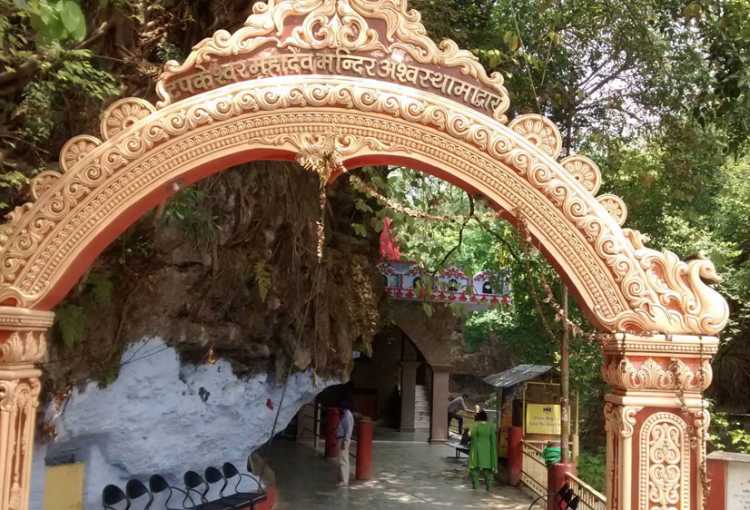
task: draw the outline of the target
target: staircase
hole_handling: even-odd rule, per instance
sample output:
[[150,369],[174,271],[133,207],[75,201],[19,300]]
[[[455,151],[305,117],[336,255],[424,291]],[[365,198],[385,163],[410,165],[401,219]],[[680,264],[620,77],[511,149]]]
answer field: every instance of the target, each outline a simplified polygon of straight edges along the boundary
[[415,430],[430,430],[431,416],[431,408],[430,397],[427,386],[421,385],[416,385],[415,408]]

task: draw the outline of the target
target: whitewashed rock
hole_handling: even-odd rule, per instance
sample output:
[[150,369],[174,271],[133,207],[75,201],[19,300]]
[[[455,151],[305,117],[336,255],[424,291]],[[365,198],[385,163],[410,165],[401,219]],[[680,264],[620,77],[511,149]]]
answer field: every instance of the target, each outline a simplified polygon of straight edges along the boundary
[[[87,509],[101,508],[101,491],[107,483],[123,486],[129,478],[138,477],[145,481],[152,473],[160,473],[173,483],[181,481],[182,474],[189,468],[201,472],[209,465],[219,466],[228,461],[244,469],[248,455],[269,440],[284,386],[265,374],[243,379],[236,378],[228,362],[220,360],[214,365],[182,365],[176,351],[159,338],[147,338],[129,348],[122,358],[123,365],[116,381],[104,389],[91,382],[83,391],[74,391],[62,416],[57,419],[57,440],[47,446],[46,462],[74,457],[76,462],[86,462],[85,500]],[[283,430],[303,405],[328,386],[338,381],[320,379],[315,385],[311,372],[293,374],[289,379],[276,431]],[[42,501],[43,484],[35,483],[33,501]],[[44,459],[40,455],[35,458],[35,470]],[[273,410],[266,404],[270,398]]]

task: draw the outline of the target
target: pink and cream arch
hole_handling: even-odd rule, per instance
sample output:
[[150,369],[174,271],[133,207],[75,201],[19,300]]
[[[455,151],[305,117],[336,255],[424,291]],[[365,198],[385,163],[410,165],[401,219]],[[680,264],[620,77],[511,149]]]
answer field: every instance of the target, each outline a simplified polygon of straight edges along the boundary
[[525,229],[559,272],[601,336],[606,362],[603,374],[611,389],[605,404],[608,444],[608,507],[613,509],[692,510],[700,508],[704,489],[702,471],[708,415],[700,395],[711,382],[710,361],[728,317],[728,303],[707,284],[718,280],[713,264],[707,260],[681,261],[674,253],[646,248],[642,234],[624,227],[628,208],[617,195],[597,195],[602,179],[598,165],[581,154],[560,159],[563,147],[557,126],[541,115],[521,115],[508,120],[510,99],[500,74],[488,75],[474,56],[447,39],[438,45],[427,36],[418,12],[408,9],[406,0],[269,0],[254,6],[254,13],[234,34],[221,30],[197,44],[185,62],[168,62],[157,85],[157,104],[136,97],[118,100],[103,112],[98,136],[83,134],[70,139],[61,150],[59,168],[41,173],[31,185],[31,201],[11,212],[0,234],[0,510],[27,510],[31,455],[41,371],[34,365],[45,358],[47,332],[53,323],[54,309],[104,248],[150,209],[168,199],[175,190],[240,163],[256,160],[296,160],[328,182],[350,169],[372,164],[399,164],[430,173],[485,197],[505,218]]

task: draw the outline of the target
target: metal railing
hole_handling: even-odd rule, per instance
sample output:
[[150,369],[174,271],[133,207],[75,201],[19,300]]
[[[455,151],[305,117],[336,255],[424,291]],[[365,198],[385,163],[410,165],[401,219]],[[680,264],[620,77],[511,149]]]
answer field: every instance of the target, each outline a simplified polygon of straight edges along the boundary
[[547,479],[547,468],[544,461],[542,450],[524,441],[522,443],[522,463],[521,482],[529,488],[533,492],[540,496],[546,496],[548,484]]
[[[322,419],[322,405],[316,401],[303,406],[298,414],[299,418],[298,427],[301,427],[298,431],[298,440],[312,439],[314,450],[318,449],[320,434],[320,427]],[[310,416],[312,419],[312,423],[310,426]]]
[[573,491],[580,499],[580,508],[584,510],[607,510],[606,497],[577,477],[573,474],[567,473],[566,476],[567,481]]
[[[545,463],[542,450],[526,441],[522,441],[522,465],[521,482],[533,492],[542,498],[548,497],[548,486],[547,467]],[[575,495],[579,497],[579,509],[584,510],[606,510],[607,506],[605,496],[576,476],[570,473],[566,473],[566,480]]]

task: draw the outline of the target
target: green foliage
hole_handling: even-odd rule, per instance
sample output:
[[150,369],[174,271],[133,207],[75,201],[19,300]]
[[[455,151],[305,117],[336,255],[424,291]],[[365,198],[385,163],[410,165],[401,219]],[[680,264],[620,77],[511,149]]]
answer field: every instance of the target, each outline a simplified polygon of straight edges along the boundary
[[105,388],[109,386],[115,382],[119,376],[120,368],[119,358],[115,357],[116,362],[105,368],[98,385],[101,388]]
[[86,312],[84,307],[72,304],[66,304],[56,309],[56,324],[65,348],[72,348],[79,344],[83,339],[86,327]]
[[44,144],[52,134],[57,118],[54,112],[58,111],[75,98],[100,103],[119,94],[119,85],[111,73],[95,68],[91,60],[92,54],[86,49],[57,52],[57,59],[53,62],[47,62],[40,65],[39,79],[33,81],[24,89],[23,98],[16,111],[16,115],[22,116],[24,120],[20,135],[39,145]]
[[165,211],[164,220],[178,225],[192,240],[197,245],[205,245],[213,241],[218,231],[218,220],[210,204],[208,193],[204,190],[197,187],[189,187],[179,192],[169,203]]
[[[5,191],[16,192],[29,184],[29,178],[23,173],[19,171],[10,170],[0,175],[0,191]],[[3,209],[9,208],[11,204],[2,200],[3,194],[0,194],[0,210]]]
[[712,412],[711,423],[709,434],[709,443],[712,449],[717,450],[742,453],[750,453],[750,434],[739,420],[733,420],[726,413],[716,412]]
[[578,477],[601,493],[604,493],[606,481],[606,451],[603,449],[593,450],[583,449],[580,454],[576,468]]
[[106,306],[111,304],[114,288],[114,284],[108,275],[97,272],[91,272],[85,282],[85,291],[94,305]]
[[254,276],[260,297],[262,302],[266,302],[267,297],[272,284],[272,276],[270,268],[265,261],[258,261],[254,267]]
[[87,30],[85,16],[77,0],[15,0],[16,6],[21,9],[25,10],[29,17],[31,26],[37,34],[38,42],[42,45],[49,45],[58,44],[68,40],[81,41],[85,38]]
[[513,315],[508,311],[497,308],[494,308],[484,312],[473,312],[466,320],[464,326],[464,337],[468,352],[475,352],[479,347],[483,343],[493,336],[499,336],[513,327]]

